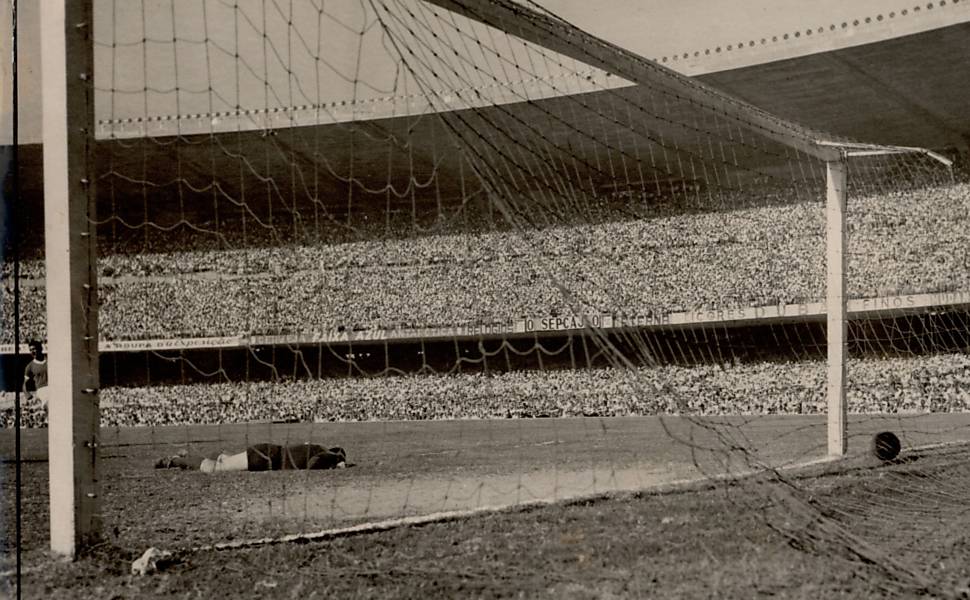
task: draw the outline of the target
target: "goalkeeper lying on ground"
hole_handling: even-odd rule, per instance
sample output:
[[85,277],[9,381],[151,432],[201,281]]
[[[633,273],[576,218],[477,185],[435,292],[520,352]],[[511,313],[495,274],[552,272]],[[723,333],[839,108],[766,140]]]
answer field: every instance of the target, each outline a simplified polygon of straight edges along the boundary
[[340,447],[327,448],[309,443],[285,446],[263,443],[248,447],[246,451],[235,454],[220,454],[216,459],[189,456],[184,453],[158,460],[155,464],[155,468],[173,468],[198,470],[209,473],[221,471],[265,471],[288,470],[311,470],[341,468],[346,467],[346,452]]

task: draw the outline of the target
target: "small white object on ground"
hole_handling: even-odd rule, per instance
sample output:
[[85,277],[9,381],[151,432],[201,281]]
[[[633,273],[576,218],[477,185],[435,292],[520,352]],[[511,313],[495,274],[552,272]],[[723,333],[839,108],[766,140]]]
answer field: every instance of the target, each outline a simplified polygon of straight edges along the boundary
[[168,558],[172,556],[171,552],[159,550],[159,548],[151,547],[138,559],[132,563],[132,574],[144,576],[158,571],[157,564],[160,559]]

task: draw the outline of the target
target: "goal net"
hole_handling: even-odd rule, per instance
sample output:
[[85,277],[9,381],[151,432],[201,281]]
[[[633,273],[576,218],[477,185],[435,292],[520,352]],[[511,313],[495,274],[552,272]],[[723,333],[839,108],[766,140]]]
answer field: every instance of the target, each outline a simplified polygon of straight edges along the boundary
[[[184,548],[302,535],[637,490],[667,489],[701,482],[722,487],[738,510],[757,510],[764,528],[809,552],[832,553],[898,590],[929,586],[947,549],[946,521],[966,506],[968,359],[967,177],[924,152],[870,148],[787,121],[591,36],[531,2],[454,0],[125,2],[95,1],[95,145],[100,321],[103,521],[118,545]],[[826,246],[826,172],[830,161],[845,166],[848,458],[827,463]],[[260,473],[153,468],[235,453],[266,444],[345,448],[347,469]],[[39,244],[23,263],[21,339],[45,338],[44,262]],[[851,506],[826,501],[838,483],[806,476],[847,469],[861,472]],[[895,462],[882,463],[869,454],[874,433],[893,431],[903,449]],[[133,498],[149,503],[151,518],[126,510]],[[46,409],[27,407],[27,423],[43,424]],[[4,290],[5,323],[13,303],[10,288]]]

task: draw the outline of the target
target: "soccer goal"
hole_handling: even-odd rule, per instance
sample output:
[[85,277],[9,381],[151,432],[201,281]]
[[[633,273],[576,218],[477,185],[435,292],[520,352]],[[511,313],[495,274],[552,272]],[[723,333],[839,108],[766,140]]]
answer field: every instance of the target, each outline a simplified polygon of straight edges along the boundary
[[[314,537],[625,492],[722,482],[739,504],[765,504],[764,526],[821,553],[837,551],[904,585],[925,584],[926,568],[898,568],[893,553],[905,543],[871,522],[912,517],[930,488],[941,516],[961,509],[966,479],[946,480],[938,469],[968,441],[967,218],[970,186],[949,159],[928,150],[852,141],[782,118],[581,30],[535,3],[506,0],[95,2],[51,3],[44,15],[44,243],[23,271],[46,286],[46,298],[25,302],[22,337],[47,339],[53,397],[48,410],[52,548],[68,555],[92,538],[186,550]],[[926,459],[892,471],[900,503],[880,505],[885,489],[861,493],[859,505],[831,510],[800,477],[807,471],[869,464],[869,446],[879,431],[894,432],[903,457]],[[124,511],[135,498],[153,517]],[[931,487],[911,471],[940,478]],[[937,525],[915,519],[925,535]]]

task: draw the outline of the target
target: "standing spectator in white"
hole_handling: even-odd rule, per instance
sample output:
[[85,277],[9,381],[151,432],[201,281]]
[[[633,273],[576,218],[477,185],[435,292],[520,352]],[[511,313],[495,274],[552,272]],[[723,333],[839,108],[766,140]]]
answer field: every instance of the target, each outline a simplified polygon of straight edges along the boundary
[[40,408],[46,408],[49,396],[48,391],[48,385],[47,362],[41,342],[36,340],[29,343],[32,359],[25,369],[25,375],[24,379],[23,390],[29,401],[34,401],[38,402]]

